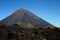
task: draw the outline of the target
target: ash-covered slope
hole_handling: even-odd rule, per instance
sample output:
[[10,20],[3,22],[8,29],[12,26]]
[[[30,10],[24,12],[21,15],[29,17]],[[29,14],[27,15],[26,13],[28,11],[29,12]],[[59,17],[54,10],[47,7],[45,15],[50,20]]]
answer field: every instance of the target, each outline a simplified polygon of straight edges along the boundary
[[31,27],[36,27],[40,26],[40,27],[44,26],[44,27],[48,25],[52,25],[42,19],[38,17],[29,11],[25,9],[21,9],[23,8],[20,9],[16,11],[11,15],[6,18],[0,22],[1,23],[8,25],[13,24],[20,24]]

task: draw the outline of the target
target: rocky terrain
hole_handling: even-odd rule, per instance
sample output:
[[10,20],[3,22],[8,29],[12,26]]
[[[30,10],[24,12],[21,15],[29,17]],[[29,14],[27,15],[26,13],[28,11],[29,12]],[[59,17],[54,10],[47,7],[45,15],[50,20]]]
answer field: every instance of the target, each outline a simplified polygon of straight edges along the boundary
[[60,28],[56,28],[52,29],[48,27],[49,28],[37,28],[39,29],[33,28],[23,28],[19,25],[18,24],[14,24],[12,25],[7,26],[1,25],[0,26],[0,40],[60,40]]

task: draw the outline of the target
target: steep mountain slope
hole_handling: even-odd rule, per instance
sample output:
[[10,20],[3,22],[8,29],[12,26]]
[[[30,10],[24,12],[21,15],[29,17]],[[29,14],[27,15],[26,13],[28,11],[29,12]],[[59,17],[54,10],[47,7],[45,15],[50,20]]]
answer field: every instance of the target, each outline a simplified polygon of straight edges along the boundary
[[53,26],[52,25],[40,18],[35,15],[29,11],[25,9],[21,9],[23,8],[20,9],[16,11],[11,15],[6,18],[0,22],[0,23],[8,25],[13,24],[21,24],[25,26],[35,27],[40,26],[41,27],[42,26],[46,27],[45,26],[49,25]]

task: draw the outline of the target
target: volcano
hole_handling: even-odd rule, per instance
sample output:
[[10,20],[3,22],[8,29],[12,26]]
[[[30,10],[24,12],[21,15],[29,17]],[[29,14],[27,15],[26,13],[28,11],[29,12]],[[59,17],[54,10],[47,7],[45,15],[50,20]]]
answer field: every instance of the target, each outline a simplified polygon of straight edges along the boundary
[[38,27],[44,27],[49,26],[53,26],[53,25],[47,22],[41,18],[40,18],[33,13],[25,9],[21,8],[22,9],[19,9],[12,14],[6,18],[2,20],[1,21],[0,23],[7,25],[17,24],[22,25],[29,27],[37,28]]

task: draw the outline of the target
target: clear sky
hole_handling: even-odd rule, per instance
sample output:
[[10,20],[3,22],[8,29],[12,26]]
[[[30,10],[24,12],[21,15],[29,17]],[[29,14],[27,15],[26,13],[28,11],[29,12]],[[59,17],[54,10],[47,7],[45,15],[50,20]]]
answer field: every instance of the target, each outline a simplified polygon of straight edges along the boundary
[[32,12],[36,15],[41,18],[54,25],[58,27],[60,27],[60,0],[0,0],[0,20],[1,20],[12,14],[12,13],[18,9],[23,8],[24,8]]

